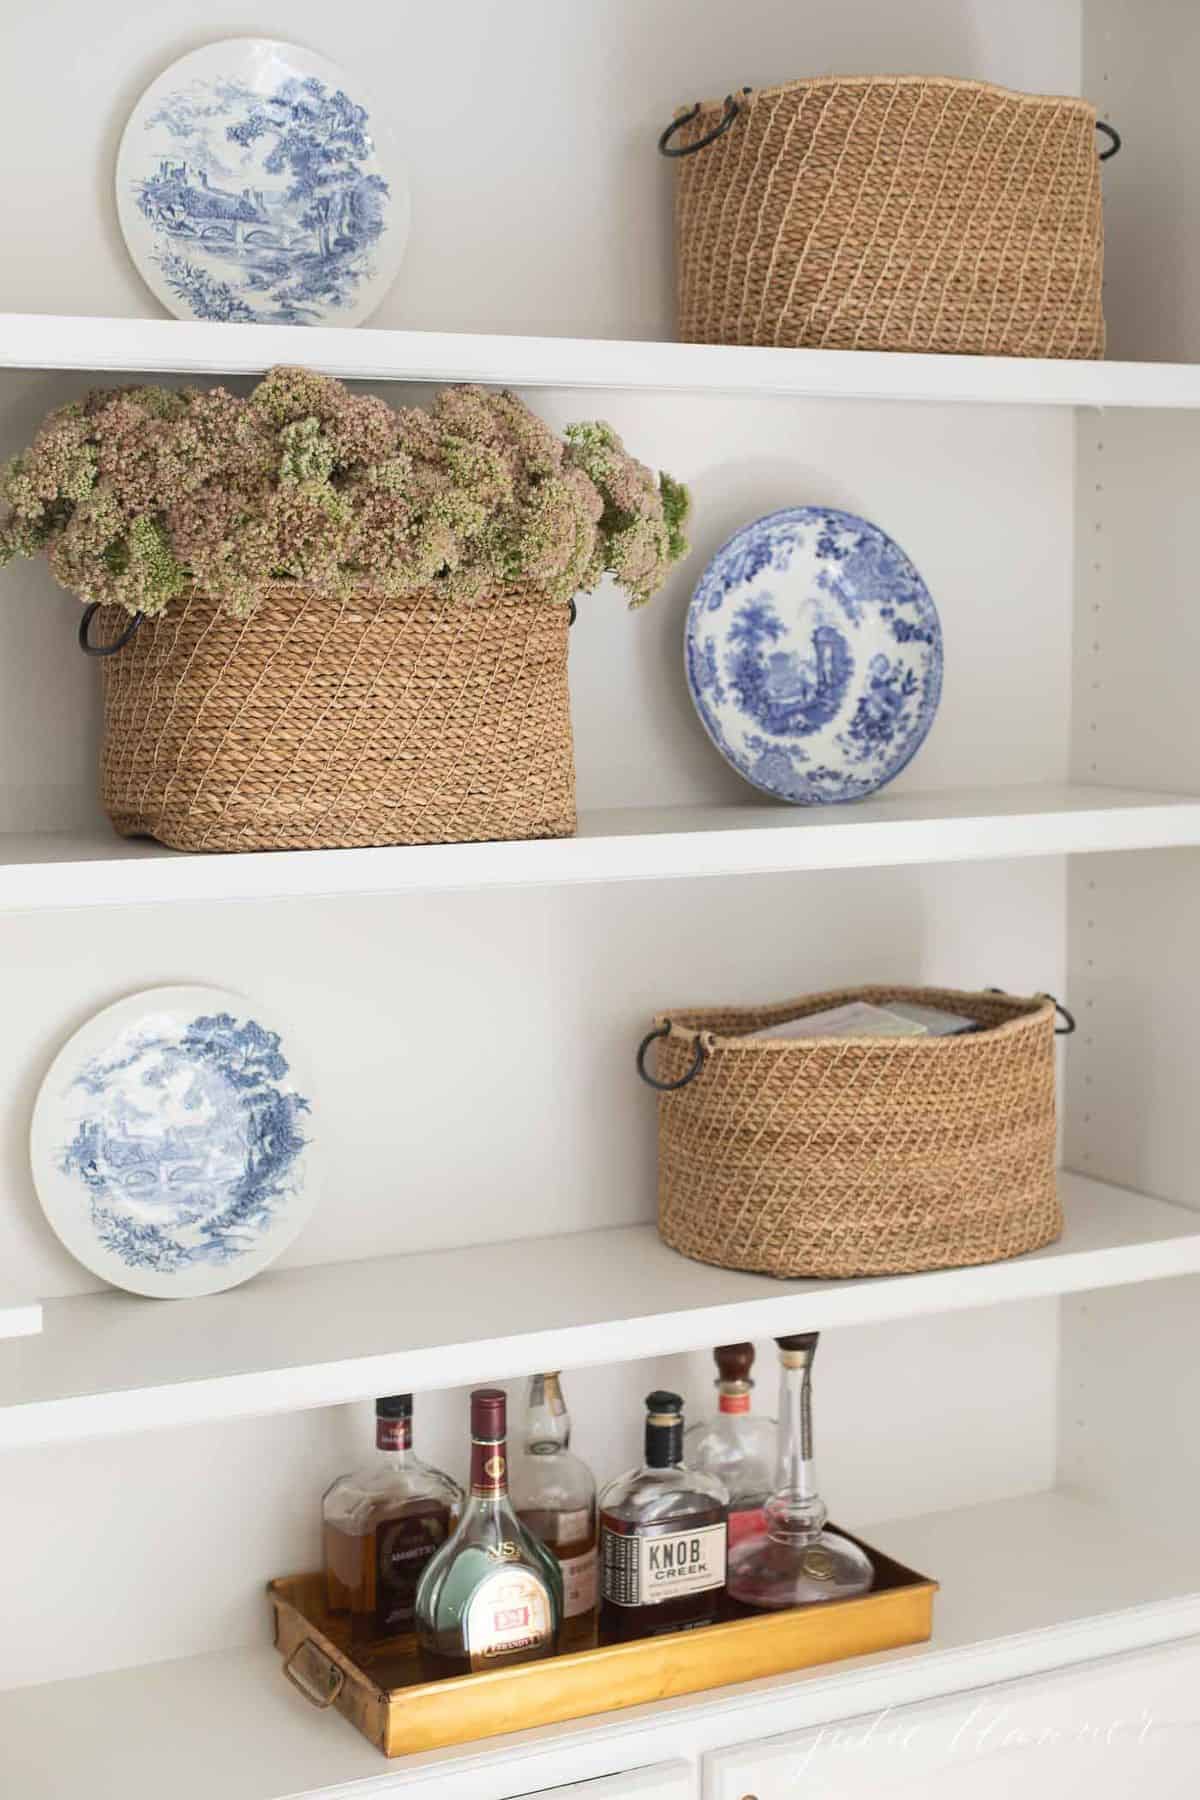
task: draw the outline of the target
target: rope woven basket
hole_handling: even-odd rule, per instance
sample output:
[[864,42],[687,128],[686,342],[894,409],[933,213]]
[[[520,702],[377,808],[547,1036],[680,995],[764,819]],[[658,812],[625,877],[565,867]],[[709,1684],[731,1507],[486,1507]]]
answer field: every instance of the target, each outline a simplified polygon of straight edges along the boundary
[[[104,662],[104,737],[101,759],[101,799],[117,831],[191,851],[326,848],[567,836],[575,830],[574,769],[567,675],[568,607],[518,599],[477,605],[324,598],[281,586],[245,622],[232,618],[211,599],[197,594],[141,628],[126,646]],[[112,642],[129,620],[119,609],[103,608],[97,634]]]
[[[659,1096],[659,1232],[669,1246],[699,1261],[786,1277],[844,1277],[908,1272],[989,1262],[1036,1249],[1059,1237],[1063,1224],[1055,1177],[1055,1001],[936,989],[865,987],[829,992],[769,1007],[686,1009],[656,1019],[658,1075],[666,1083],[693,1080]],[[757,1040],[744,1034],[850,1001],[914,1001],[970,1016],[986,1029],[959,1037]]]
[[677,164],[676,233],[679,336],[690,342],[1097,359],[1105,351],[1101,294],[1103,230],[1095,108],[1081,99],[1022,94],[978,82],[922,77],[834,78],[806,79],[702,105],[673,126]]

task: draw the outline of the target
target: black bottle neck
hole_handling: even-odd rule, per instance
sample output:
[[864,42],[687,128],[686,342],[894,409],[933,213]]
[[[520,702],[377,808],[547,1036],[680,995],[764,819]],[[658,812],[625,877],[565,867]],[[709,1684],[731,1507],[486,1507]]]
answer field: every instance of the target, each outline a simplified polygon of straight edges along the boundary
[[647,1419],[645,1431],[645,1466],[651,1469],[665,1469],[681,1465],[683,1460],[683,1418],[676,1418],[667,1423]]

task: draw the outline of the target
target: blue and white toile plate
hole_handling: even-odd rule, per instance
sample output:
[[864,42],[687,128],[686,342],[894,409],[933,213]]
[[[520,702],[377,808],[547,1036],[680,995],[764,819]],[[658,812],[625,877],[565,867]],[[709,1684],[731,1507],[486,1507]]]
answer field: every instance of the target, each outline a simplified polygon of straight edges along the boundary
[[129,118],[119,149],[116,174],[118,216],[132,260],[157,298],[179,318],[239,322],[356,325],[376,307],[397,273],[408,237],[409,207],[406,177],[387,124],[358,81],[307,49],[267,39],[237,37],[210,44],[176,61],[148,87]]
[[687,678],[700,718],[717,748],[746,780],[767,793],[796,804],[824,804],[862,799],[892,780],[912,758],[930,730],[940,697],[943,659],[939,615],[921,577],[899,546],[879,528],[858,516],[829,508],[799,507],[773,513],[744,527],[717,552],[694,593],[688,613],[685,643]]
[[312,1212],[317,1196],[309,1079],[297,1071],[291,1042],[243,997],[218,988],[176,987],[144,991],[98,1013],[72,1037],[52,1064],[36,1100],[31,1131],[32,1172],[45,1216],[65,1246],[84,1266],[116,1286],[145,1295],[188,1298],[237,1286],[275,1259],[295,1237]]

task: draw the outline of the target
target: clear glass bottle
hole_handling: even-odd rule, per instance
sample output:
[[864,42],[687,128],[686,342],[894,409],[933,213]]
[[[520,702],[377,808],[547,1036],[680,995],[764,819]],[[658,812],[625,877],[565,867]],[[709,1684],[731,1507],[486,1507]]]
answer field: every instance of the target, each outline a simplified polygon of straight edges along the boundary
[[356,1641],[380,1639],[412,1631],[416,1588],[426,1565],[452,1532],[462,1511],[463,1492],[449,1476],[425,1463],[412,1450],[412,1395],[396,1395],[376,1400],[376,1458],[365,1468],[337,1479],[324,1495],[322,1505],[327,1604],[331,1612],[349,1614],[352,1635]]
[[679,1395],[657,1390],[646,1398],[645,1459],[643,1465],[609,1483],[600,1494],[600,1642],[610,1644],[714,1623],[722,1598],[726,1567],[728,1492],[717,1477],[683,1466],[683,1404]]
[[730,1492],[728,1541],[730,1553],[744,1538],[765,1530],[764,1503],[772,1488],[777,1458],[777,1432],[774,1420],[752,1411],[754,1347],[750,1342],[716,1347],[712,1354],[718,1370],[718,1409],[715,1416],[695,1424],[684,1433],[684,1464],[717,1477]]
[[471,1474],[469,1495],[458,1528],[425,1568],[416,1596],[416,1628],[423,1662],[430,1676],[454,1675],[541,1659],[555,1653],[562,1612],[562,1577],[556,1557],[519,1521],[509,1496],[505,1392],[486,1387],[471,1394]]
[[779,1460],[775,1486],[765,1505],[766,1532],[743,1541],[729,1559],[728,1593],[738,1607],[755,1610],[788,1608],[858,1595],[870,1589],[875,1575],[868,1556],[847,1538],[827,1528],[827,1510],[817,1488],[812,1443],[811,1372],[819,1334],[809,1333],[777,1338],[781,1363]]
[[520,1521],[552,1551],[560,1566],[563,1584],[563,1619],[559,1639],[559,1652],[584,1649],[595,1643],[597,1590],[596,1515],[596,1485],[589,1467],[569,1449],[571,1424],[557,1371],[530,1376],[521,1455],[512,1463],[510,1471],[513,1502]]

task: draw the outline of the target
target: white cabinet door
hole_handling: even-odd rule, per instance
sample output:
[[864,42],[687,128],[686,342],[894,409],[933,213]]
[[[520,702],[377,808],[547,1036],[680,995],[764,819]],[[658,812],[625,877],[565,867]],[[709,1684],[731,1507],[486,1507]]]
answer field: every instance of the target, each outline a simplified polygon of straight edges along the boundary
[[519,1800],[698,1800],[698,1776],[693,1767],[682,1761],[670,1761],[610,1776],[577,1782],[521,1796]]
[[1063,1672],[970,1691],[957,1696],[843,1720],[704,1758],[704,1800],[902,1800],[1112,1800],[1193,1800],[1200,1791],[1200,1639],[1178,1645],[1082,1665]]

